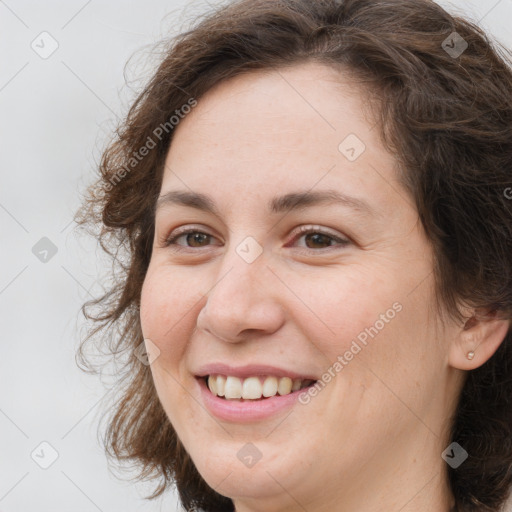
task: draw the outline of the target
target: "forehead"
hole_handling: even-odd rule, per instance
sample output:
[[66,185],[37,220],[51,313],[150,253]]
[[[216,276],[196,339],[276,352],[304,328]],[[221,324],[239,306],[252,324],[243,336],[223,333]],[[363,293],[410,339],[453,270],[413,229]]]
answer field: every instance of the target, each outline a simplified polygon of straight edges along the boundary
[[220,83],[200,98],[197,105],[176,127],[166,161],[162,192],[185,187],[201,192],[221,194],[231,192],[241,197],[249,193],[266,202],[279,191],[315,188],[321,185],[354,196],[371,193],[374,201],[386,201],[382,180],[394,180],[395,160],[383,147],[379,139],[378,131],[367,115],[365,95],[339,71],[317,63],[309,63],[289,68],[246,73]]
[[264,141],[276,149],[282,144],[292,140],[291,135],[315,136],[318,140],[327,136],[335,141],[347,128],[363,137],[370,126],[365,118],[367,102],[362,90],[339,71],[317,63],[311,62],[286,68],[252,71],[221,82],[205,93],[191,112],[178,126],[174,135],[175,141],[183,136],[189,137],[189,133],[182,135],[184,131],[189,131],[189,125],[194,124],[194,138],[205,138],[200,142],[215,145],[207,130],[215,129],[215,137],[230,140],[234,143],[222,148],[233,148],[244,141],[248,144]]

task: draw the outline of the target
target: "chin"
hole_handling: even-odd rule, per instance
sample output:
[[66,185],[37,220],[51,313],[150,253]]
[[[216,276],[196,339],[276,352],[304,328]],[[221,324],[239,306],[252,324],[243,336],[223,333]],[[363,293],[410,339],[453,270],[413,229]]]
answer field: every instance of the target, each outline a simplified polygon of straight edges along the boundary
[[189,451],[185,445],[199,473],[209,486],[221,495],[231,498],[247,498],[262,499],[282,492],[282,486],[287,488],[293,484],[288,481],[293,472],[294,479],[299,477],[296,470],[297,466],[289,457],[283,457],[282,447],[277,447],[271,452],[272,446],[261,447],[260,456],[256,450],[258,443],[242,442],[234,439],[223,443],[212,441],[211,445],[216,444],[215,448],[209,448],[202,443],[192,442],[193,449]]

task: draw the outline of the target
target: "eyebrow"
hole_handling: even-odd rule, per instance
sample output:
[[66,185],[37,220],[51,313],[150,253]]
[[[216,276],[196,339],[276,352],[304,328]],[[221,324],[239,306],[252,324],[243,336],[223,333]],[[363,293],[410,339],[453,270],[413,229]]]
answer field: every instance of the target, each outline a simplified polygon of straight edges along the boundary
[[[283,213],[300,210],[310,207],[326,204],[338,204],[367,216],[377,216],[377,212],[365,201],[362,199],[347,195],[335,190],[323,190],[321,191],[299,191],[276,197],[270,200],[267,206],[269,211],[274,214]],[[157,201],[156,208],[157,210],[165,205],[178,205],[195,208],[215,215],[220,216],[214,201],[211,197],[205,194],[188,191],[177,190],[168,192],[160,196]]]

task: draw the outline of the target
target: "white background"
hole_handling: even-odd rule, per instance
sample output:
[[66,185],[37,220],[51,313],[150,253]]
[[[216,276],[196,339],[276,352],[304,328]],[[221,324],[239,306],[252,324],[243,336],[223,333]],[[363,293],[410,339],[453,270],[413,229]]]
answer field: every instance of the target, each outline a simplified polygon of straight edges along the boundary
[[[92,179],[93,170],[118,116],[125,114],[135,90],[125,86],[124,65],[135,53],[127,72],[130,79],[150,77],[149,45],[186,27],[187,21],[209,8],[205,1],[187,2],[183,0],[111,1],[88,0],[48,1],[0,0],[0,229],[1,237],[0,270],[0,512],[95,512],[180,510],[173,494],[148,503],[142,497],[151,487],[120,481],[109,473],[106,459],[97,440],[97,427],[101,412],[98,402],[106,393],[98,378],[85,375],[77,368],[74,357],[84,320],[78,311],[84,301],[101,291],[98,281],[101,265],[94,241],[75,235],[72,217],[79,204],[79,194]],[[469,16],[507,46],[512,47],[512,0],[472,0],[441,4]],[[51,444],[60,456],[46,471],[33,462],[31,453],[43,440]],[[60,45],[53,55],[43,60],[31,47],[31,42],[43,31],[49,32]],[[40,238],[48,237],[59,251],[44,264],[31,251]],[[43,448],[46,458],[51,450]]]

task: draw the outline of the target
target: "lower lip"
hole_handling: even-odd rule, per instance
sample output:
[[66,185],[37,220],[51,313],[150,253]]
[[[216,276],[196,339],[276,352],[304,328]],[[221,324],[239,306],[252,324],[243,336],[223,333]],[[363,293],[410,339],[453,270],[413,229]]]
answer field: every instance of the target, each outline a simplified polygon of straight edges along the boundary
[[277,395],[273,397],[257,400],[252,400],[240,401],[224,399],[212,394],[203,378],[196,378],[199,385],[203,402],[209,411],[218,418],[223,420],[240,423],[247,423],[266,419],[290,408],[296,403],[300,394],[309,388],[305,388],[283,396]]

